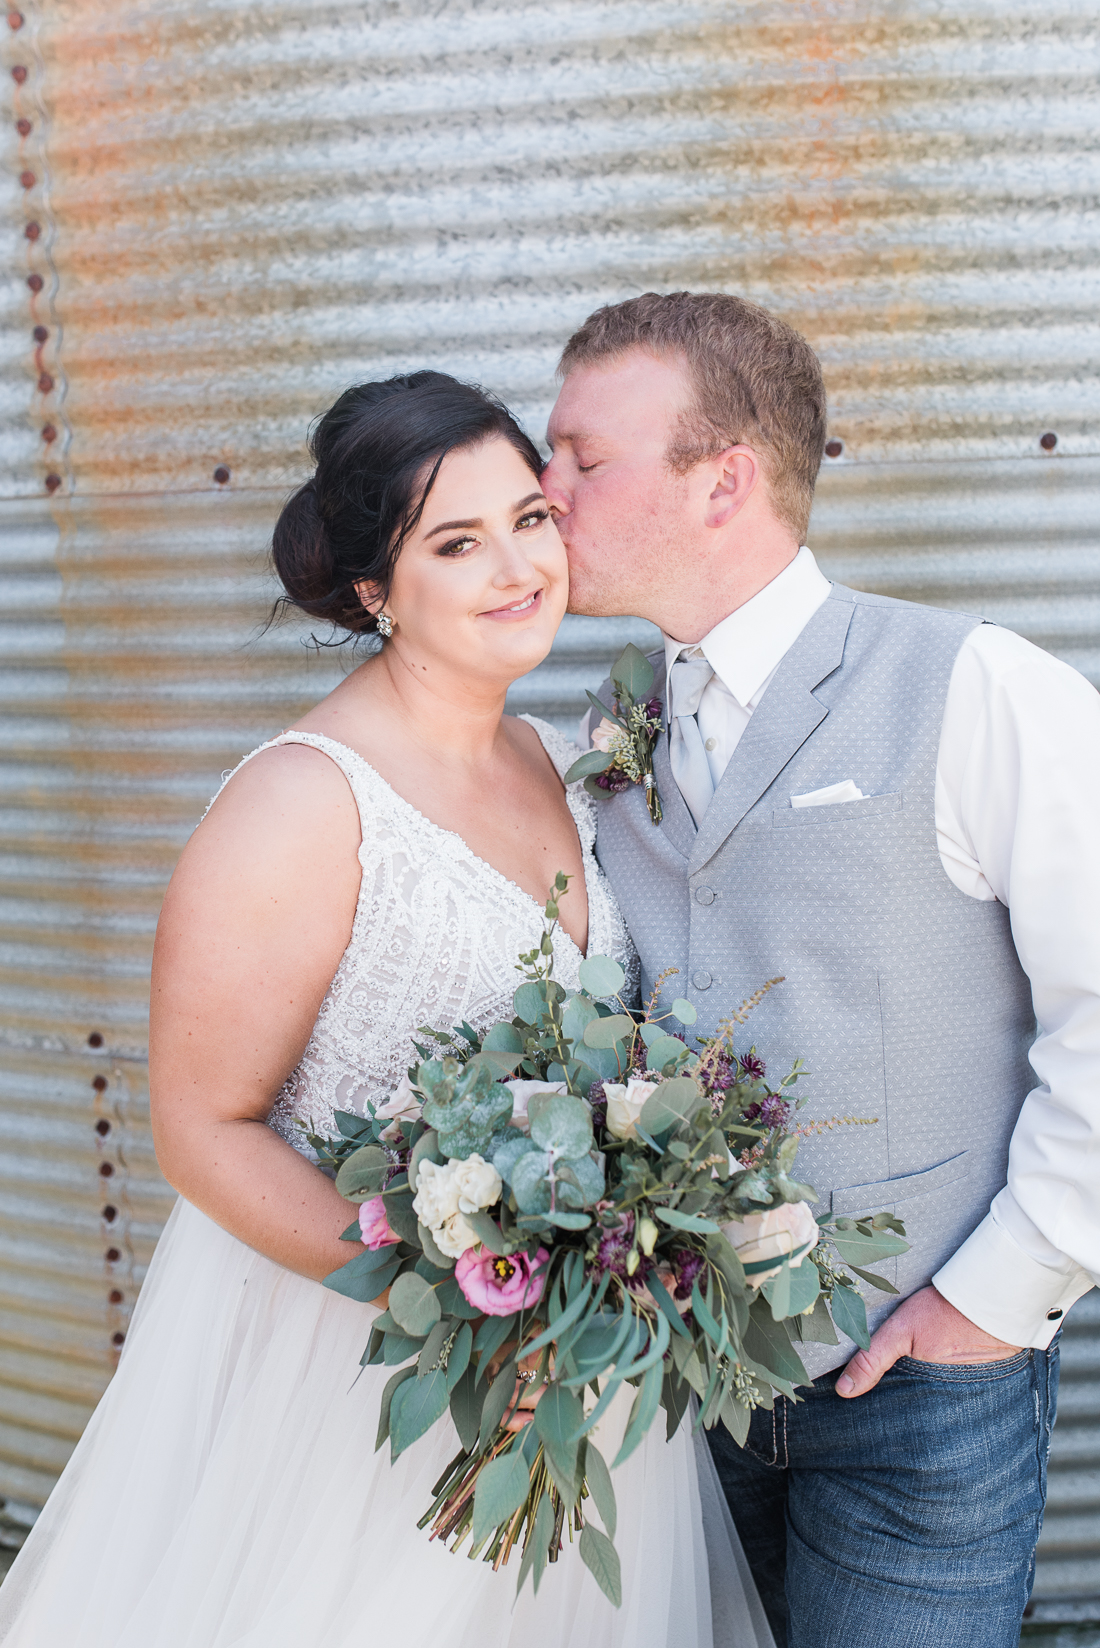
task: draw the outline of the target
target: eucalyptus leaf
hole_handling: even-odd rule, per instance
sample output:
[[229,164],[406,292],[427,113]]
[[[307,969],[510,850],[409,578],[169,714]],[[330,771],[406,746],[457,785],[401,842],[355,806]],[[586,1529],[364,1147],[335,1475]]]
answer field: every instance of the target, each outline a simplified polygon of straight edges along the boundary
[[425,1257],[435,1269],[444,1272],[454,1270],[456,1260],[447,1256],[439,1249],[429,1228],[422,1223],[418,1222],[418,1237]]
[[518,1576],[516,1591],[517,1597],[527,1577],[531,1575],[534,1590],[536,1594],[546,1564],[555,1522],[548,1495],[544,1494],[539,1501],[535,1516],[534,1528],[529,1534]]
[[627,1015],[621,1013],[593,1020],[584,1028],[583,1045],[595,1049],[612,1049],[618,1043],[631,1037],[635,1028],[634,1021]]
[[420,1165],[427,1159],[438,1165],[443,1165],[445,1158],[439,1148],[438,1133],[433,1129],[427,1129],[421,1136],[414,1147],[409,1159],[408,1172],[409,1187],[415,1191],[418,1186],[418,1176]]
[[504,1053],[523,1053],[523,1041],[518,1029],[509,1022],[498,1022],[489,1029],[482,1040],[482,1049],[486,1051],[496,1051]]
[[726,1397],[721,1406],[720,1415],[723,1424],[738,1446],[743,1447],[747,1438],[752,1412],[731,1393]]
[[534,982],[526,982],[519,986],[513,995],[513,1008],[516,1015],[527,1024],[537,1024],[546,1011],[547,1003]]
[[647,1062],[650,1068],[656,1071],[663,1071],[667,1064],[691,1056],[684,1042],[672,1035],[665,1035],[649,1045]]
[[619,1558],[612,1541],[591,1523],[586,1523],[580,1535],[579,1548],[581,1558],[592,1573],[603,1592],[616,1607],[621,1606],[622,1596],[621,1570]]
[[689,1026],[697,1022],[697,1010],[690,1002],[683,998],[676,998],[671,1005],[671,1012],[684,1026]]
[[445,1376],[442,1370],[436,1370],[425,1377],[408,1380],[398,1386],[393,1395],[390,1412],[391,1463],[430,1428],[447,1410],[449,1399]]
[[478,1388],[475,1370],[469,1365],[459,1378],[450,1393],[450,1411],[462,1446],[469,1453],[477,1446],[484,1393]]
[[418,1356],[424,1343],[424,1339],[405,1336],[398,1330],[391,1330],[385,1334],[382,1349],[382,1358],[385,1366],[397,1366],[407,1361],[409,1357]]
[[851,1339],[864,1350],[869,1349],[870,1339],[867,1325],[865,1305],[861,1295],[853,1288],[838,1286],[833,1290],[830,1302],[831,1315],[837,1329]]
[[440,1352],[454,1329],[454,1324],[442,1319],[430,1333],[419,1355],[417,1363],[417,1375],[422,1378],[428,1374],[439,1361]]
[[699,1233],[717,1233],[720,1228],[715,1222],[699,1215],[683,1213],[676,1209],[657,1207],[653,1209],[655,1218],[668,1227]]
[[437,1294],[424,1278],[412,1272],[399,1276],[391,1287],[388,1308],[398,1326],[411,1337],[426,1337],[440,1319],[442,1312]]
[[492,1147],[489,1159],[495,1167],[506,1185],[511,1185],[511,1178],[515,1165],[521,1157],[538,1149],[529,1136],[513,1128],[506,1131],[500,1142]]
[[810,1383],[805,1368],[794,1350],[784,1327],[774,1321],[766,1300],[756,1300],[743,1333],[743,1343],[746,1354],[763,1369],[794,1386]]
[[446,1375],[448,1391],[452,1394],[460,1379],[464,1377],[470,1363],[473,1334],[470,1324],[467,1320],[459,1328],[448,1356]]
[[534,1411],[534,1423],[544,1447],[544,1456],[551,1475],[563,1499],[569,1504],[576,1496],[576,1479],[579,1443],[575,1438],[584,1423],[584,1409],[580,1398],[563,1384],[554,1382],[545,1389]]
[[584,1102],[568,1095],[554,1094],[536,1110],[532,1109],[530,1123],[530,1138],[542,1149],[562,1157],[571,1158],[584,1156],[592,1147],[593,1140],[591,1112]]
[[646,1100],[639,1117],[640,1126],[651,1135],[662,1133],[689,1120],[705,1102],[705,1097],[698,1085],[691,1077],[679,1076],[662,1082]]
[[607,956],[598,955],[589,957],[581,963],[579,970],[579,981],[583,989],[590,995],[597,998],[616,997],[625,985],[625,973],[619,963]]
[[586,1446],[585,1465],[585,1478],[593,1501],[609,1537],[614,1538],[617,1525],[617,1505],[611,1477],[605,1459],[590,1439]]
[[646,702],[652,694],[654,679],[653,667],[642,652],[633,643],[629,643],[611,669],[610,678],[613,684],[620,689],[620,694],[629,696],[635,704]]
[[583,753],[570,767],[565,775],[564,782],[570,784],[589,776],[593,776],[605,772],[613,763],[613,756],[604,752],[594,749]]
[[602,1152],[596,1152],[558,1163],[556,1169],[559,1178],[575,1185],[585,1206],[590,1206],[603,1197],[606,1190],[606,1177],[605,1160]]
[[361,1202],[365,1201],[381,1192],[392,1169],[392,1165],[384,1150],[375,1143],[363,1147],[345,1160],[337,1172],[335,1183],[338,1191],[347,1200]]
[[854,1274],[877,1290],[896,1295],[899,1291],[895,1285],[884,1277],[868,1271],[856,1265],[849,1262],[848,1267]]
[[551,1160],[545,1151],[536,1150],[520,1156],[513,1166],[511,1180],[512,1190],[521,1213],[532,1215],[541,1215],[550,1211],[551,1195],[548,1176]]
[[564,1035],[573,1043],[582,1041],[585,1027],[599,1016],[594,1003],[583,996],[575,995],[568,1000],[563,1010],[562,1026]]
[[485,1069],[490,1073],[494,1082],[498,1082],[512,1074],[521,1058],[523,1050],[522,1046],[508,1050],[492,1049],[485,1049],[473,1055],[467,1062],[466,1069]]
[[664,1375],[663,1361],[656,1361],[647,1370],[633,1405],[629,1421],[619,1450],[613,1463],[613,1468],[618,1468],[635,1450],[644,1438],[658,1411]]
[[492,1530],[512,1518],[527,1500],[531,1485],[528,1468],[519,1449],[514,1448],[483,1467],[478,1476],[474,1502],[472,1548],[476,1550]]
[[406,1186],[384,1191],[384,1204],[387,1220],[392,1230],[404,1241],[412,1245],[418,1245],[418,1220],[413,1208],[413,1196]]
[[483,1451],[489,1446],[516,1396],[516,1361],[513,1357],[503,1365],[490,1385],[484,1398],[479,1433],[479,1444]]
[[477,1320],[482,1314],[478,1308],[470,1304],[462,1293],[453,1274],[435,1288],[442,1310],[449,1315],[471,1321]]
[[390,1435],[390,1419],[392,1398],[398,1387],[408,1379],[416,1375],[416,1366],[403,1367],[390,1378],[384,1388],[381,1401],[379,1421],[374,1452],[378,1452]]
[[401,1261],[396,1256],[396,1248],[392,1243],[379,1249],[358,1254],[345,1265],[324,1278],[323,1285],[333,1291],[362,1303],[369,1303],[380,1296],[396,1277]]

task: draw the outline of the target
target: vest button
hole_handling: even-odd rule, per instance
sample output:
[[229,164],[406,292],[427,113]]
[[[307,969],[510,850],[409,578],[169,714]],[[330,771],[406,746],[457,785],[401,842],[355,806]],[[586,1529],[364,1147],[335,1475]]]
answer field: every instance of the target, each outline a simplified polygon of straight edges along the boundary
[[692,977],[692,984],[697,990],[704,991],[710,988],[712,981],[712,977],[709,972],[700,970],[695,972]]
[[696,902],[702,905],[709,905],[714,902],[716,895],[713,889],[708,886],[698,886],[695,891],[695,896]]

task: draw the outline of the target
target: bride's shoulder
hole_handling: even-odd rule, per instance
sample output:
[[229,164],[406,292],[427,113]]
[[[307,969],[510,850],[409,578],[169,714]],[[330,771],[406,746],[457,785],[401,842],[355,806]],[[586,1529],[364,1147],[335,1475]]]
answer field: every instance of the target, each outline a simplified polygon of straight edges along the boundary
[[535,732],[559,774],[564,779],[565,774],[582,753],[578,745],[572,740],[549,723],[533,715],[523,714],[517,718],[531,727]]

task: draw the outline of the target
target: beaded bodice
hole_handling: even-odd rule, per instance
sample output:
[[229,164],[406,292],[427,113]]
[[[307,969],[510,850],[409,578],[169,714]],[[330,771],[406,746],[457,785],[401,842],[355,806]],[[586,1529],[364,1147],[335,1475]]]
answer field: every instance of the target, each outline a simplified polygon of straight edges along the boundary
[[[262,745],[244,760],[280,744],[305,744],[321,750],[341,768],[355,797],[361,822],[361,885],[350,939],[324,999],[303,1058],[277,1098],[268,1122],[288,1142],[308,1154],[301,1123],[322,1134],[332,1132],[334,1109],[364,1112],[367,1101],[381,1102],[395,1087],[415,1056],[411,1038],[422,1025],[446,1031],[465,1019],[478,1030],[511,1015],[518,954],[535,946],[541,932],[541,907],[530,895],[475,854],[458,835],[434,823],[401,798],[359,754],[326,736],[291,731]],[[595,859],[596,805],[578,782],[565,787],[581,845],[589,912],[588,953],[614,956],[627,972],[627,991],[637,990],[638,962],[614,897]],[[555,977],[568,989],[577,989],[582,954],[560,926],[555,935]],[[580,752],[547,723],[526,716],[562,777]]]

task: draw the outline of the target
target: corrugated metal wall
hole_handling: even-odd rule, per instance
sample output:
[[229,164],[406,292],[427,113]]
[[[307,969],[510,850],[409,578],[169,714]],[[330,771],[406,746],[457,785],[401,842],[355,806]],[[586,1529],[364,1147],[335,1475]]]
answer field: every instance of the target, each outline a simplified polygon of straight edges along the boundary
[[[304,426],[349,381],[427,363],[486,381],[542,433],[560,342],[595,304],[649,288],[720,287],[759,298],[803,327],[825,360],[838,455],[826,461],[811,539],[829,570],[861,586],[989,612],[1100,678],[1100,560],[1094,499],[1100,472],[1096,275],[1100,2],[1008,4],[997,0],[671,0],[359,0],[142,0],[14,0],[0,49],[0,1082],[0,1485],[16,1521],[42,1499],[107,1378],[168,1199],[149,1147],[143,1068],[147,955],[164,879],[223,768],[327,689],[345,660],[310,654],[293,626],[259,635],[267,599],[263,551],[281,497],[305,473]],[[567,621],[550,661],[513,696],[566,724],[632,625]],[[1068,1472],[1070,1518],[1052,1517],[1040,1590],[1100,1594],[1100,1489],[1093,1474]],[[1096,1380],[1100,1357],[1082,1329],[1073,1355]],[[1092,1409],[1072,1431],[1079,1454],[1095,1434]]]

